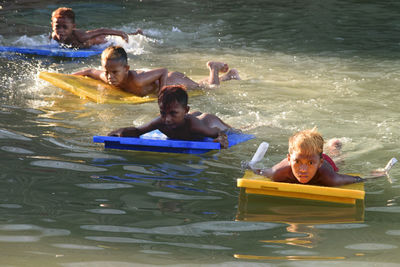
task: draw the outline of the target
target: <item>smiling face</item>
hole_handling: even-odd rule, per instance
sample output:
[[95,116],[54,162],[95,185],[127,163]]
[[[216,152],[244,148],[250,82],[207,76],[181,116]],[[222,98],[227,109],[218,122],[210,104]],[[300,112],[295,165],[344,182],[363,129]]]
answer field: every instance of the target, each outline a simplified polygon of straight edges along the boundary
[[184,124],[185,115],[187,114],[189,110],[189,106],[183,106],[178,102],[176,100],[164,106],[162,103],[159,103],[160,115],[163,122],[165,126],[171,129],[175,129]]
[[75,28],[75,25],[71,19],[63,17],[53,17],[52,19],[52,23],[53,37],[57,40],[62,43],[67,41],[72,35]]
[[121,86],[127,78],[129,74],[129,66],[125,64],[124,64],[119,60],[109,59],[106,59],[102,60],[102,66],[104,70],[105,77],[108,84],[118,87],[122,87]]
[[288,155],[288,160],[294,175],[299,182],[303,184],[308,183],[315,175],[323,162],[323,158],[318,154],[312,154],[304,153],[296,151],[292,151],[292,153]]

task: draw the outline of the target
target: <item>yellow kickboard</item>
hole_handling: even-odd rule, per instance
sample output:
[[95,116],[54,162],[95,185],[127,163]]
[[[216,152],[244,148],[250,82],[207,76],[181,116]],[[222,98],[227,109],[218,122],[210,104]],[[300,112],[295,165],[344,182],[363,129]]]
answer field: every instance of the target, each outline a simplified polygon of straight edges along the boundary
[[[55,86],[72,93],[82,98],[88,99],[96,103],[117,104],[137,104],[157,101],[157,95],[150,95],[142,97],[126,92],[114,86],[105,83],[88,77],[73,75],[56,73],[44,72],[39,73],[39,78],[40,78],[49,82]],[[189,96],[199,95],[203,92],[200,89],[195,91],[189,91]]]
[[359,183],[351,184],[339,187],[328,187],[311,185],[295,184],[270,181],[271,179],[255,174],[251,170],[246,170],[245,174],[242,179],[237,179],[237,186],[245,188],[246,193],[285,197],[298,198],[322,201],[349,204],[355,204],[357,200],[364,200],[365,195],[363,183]]

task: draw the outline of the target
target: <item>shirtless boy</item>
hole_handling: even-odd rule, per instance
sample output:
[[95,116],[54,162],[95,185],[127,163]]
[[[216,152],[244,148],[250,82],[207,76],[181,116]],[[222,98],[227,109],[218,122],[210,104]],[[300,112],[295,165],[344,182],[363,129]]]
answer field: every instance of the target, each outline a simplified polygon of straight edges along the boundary
[[[52,27],[52,31],[51,38],[61,44],[69,46],[73,48],[87,48],[96,45],[102,44],[108,41],[104,38],[109,35],[114,35],[119,36],[128,42],[128,35],[124,32],[116,30],[106,29],[98,29],[87,31],[76,29],[75,20],[75,15],[71,8],[62,7],[55,10],[52,14],[51,23]],[[142,34],[142,32],[139,28],[134,34]]]
[[[238,73],[234,68],[228,71],[229,67],[226,63],[210,61],[207,65],[210,71],[208,79],[200,83],[196,83],[180,72],[170,72],[165,68],[154,69],[149,71],[139,71],[131,70],[127,62],[127,55],[124,49],[118,46],[110,46],[104,50],[101,56],[101,62],[103,70],[89,69],[84,70],[74,73],[74,75],[81,75],[93,78],[115,86],[127,92],[140,96],[144,96],[153,93],[158,93],[160,89],[166,85],[180,84],[185,86],[188,90],[193,89],[198,89],[204,86],[211,85],[219,85],[221,81],[225,81],[233,79],[240,79]],[[218,76],[220,72],[227,73],[220,77]]]
[[131,127],[121,128],[113,131],[108,134],[109,136],[132,137],[138,137],[143,134],[153,130],[158,129],[168,137],[172,139],[191,140],[198,140],[207,137],[215,138],[215,141],[220,143],[222,148],[228,148],[228,140],[225,132],[233,129],[215,115],[198,112],[189,113],[188,96],[185,88],[181,85],[172,85],[163,87],[159,94],[158,101],[160,112],[160,116],[148,123],[138,127]]
[[[327,155],[323,153],[324,138],[315,129],[301,131],[294,134],[289,140],[289,148],[287,158],[269,169],[252,169],[256,173],[271,178],[277,182],[295,183],[316,185],[329,186],[339,186],[347,184],[362,182],[364,179],[357,176],[346,175],[337,173],[338,169],[332,159]],[[332,144],[337,148],[341,147],[336,143]]]

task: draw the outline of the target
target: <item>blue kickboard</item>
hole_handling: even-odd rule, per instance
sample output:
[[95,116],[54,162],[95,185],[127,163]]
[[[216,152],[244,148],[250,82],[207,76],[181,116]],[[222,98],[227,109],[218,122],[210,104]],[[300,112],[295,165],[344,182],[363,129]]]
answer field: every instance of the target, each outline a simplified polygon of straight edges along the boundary
[[[202,140],[196,141],[192,141],[169,139],[162,133],[158,129],[137,137],[124,137],[102,136],[93,136],[93,142],[104,143],[106,148],[129,150],[176,153],[201,154],[212,150],[217,150],[221,149],[220,144],[216,142],[213,142],[213,138],[205,138]],[[249,140],[255,138],[255,136],[250,134],[236,133],[228,133],[228,142],[230,147]]]
[[102,48],[78,49],[63,48],[56,45],[41,45],[39,46],[24,47],[8,46],[0,46],[0,52],[16,53],[36,55],[47,56],[68,57],[73,58],[84,57],[88,57],[96,55],[101,54],[103,50]]

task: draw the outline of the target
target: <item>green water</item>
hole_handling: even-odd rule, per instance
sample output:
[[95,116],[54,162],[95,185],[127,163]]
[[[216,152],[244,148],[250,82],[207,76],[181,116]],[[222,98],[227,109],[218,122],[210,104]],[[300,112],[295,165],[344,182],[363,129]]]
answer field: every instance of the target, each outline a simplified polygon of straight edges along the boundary
[[141,124],[156,116],[158,111],[155,103],[136,105],[104,105],[92,103],[60,90],[37,78],[39,71],[73,72],[86,67],[99,67],[99,57],[78,60],[4,55],[0,56],[0,154],[2,171],[0,175],[0,264],[6,266],[127,266],[138,264],[187,265],[208,264],[229,265],[330,266],[338,263],[344,266],[395,266],[400,262],[399,167],[395,166],[389,177],[366,182],[366,203],[355,207],[330,205],[272,198],[245,198],[236,186],[236,179],[244,176],[239,163],[252,157],[260,141],[270,142],[270,148],[262,165],[271,166],[286,155],[288,137],[295,131],[316,126],[326,138],[340,138],[344,144],[340,168],[342,172],[368,174],[370,170],[384,166],[391,157],[400,158],[398,144],[400,139],[398,82],[400,78],[399,39],[398,33],[400,4],[393,1],[169,1],[0,1],[0,45],[35,45],[48,43],[50,13],[59,6],[70,6],[76,11],[78,28],[89,29],[105,27],[132,32],[141,27],[148,37],[132,36],[129,45],[114,39],[128,50],[131,69],[147,69],[161,67],[183,72],[198,81],[208,75],[206,64],[208,60],[224,61],[239,71],[242,81],[228,81],[203,96],[190,99],[191,109],[217,114],[230,125],[256,135],[255,139],[227,150],[201,155],[179,155],[107,150],[91,141],[93,135],[105,134],[116,127]]

